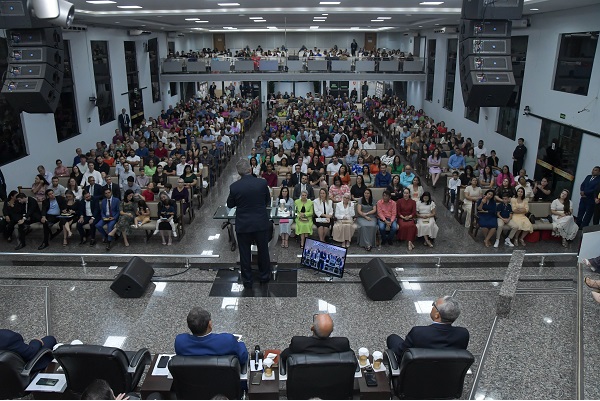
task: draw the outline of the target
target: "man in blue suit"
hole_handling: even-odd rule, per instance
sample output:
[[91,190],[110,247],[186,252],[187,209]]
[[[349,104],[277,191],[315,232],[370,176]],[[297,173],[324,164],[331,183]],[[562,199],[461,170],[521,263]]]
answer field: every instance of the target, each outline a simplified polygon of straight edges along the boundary
[[241,158],[235,166],[241,179],[231,184],[227,204],[229,208],[237,207],[235,225],[236,230],[243,284],[246,289],[252,288],[251,251],[251,245],[254,240],[258,250],[258,264],[261,283],[267,283],[270,278],[270,259],[268,247],[269,239],[272,228],[267,208],[270,204],[271,199],[266,180],[257,178],[252,176],[250,162],[245,158]]
[[445,348],[466,349],[469,341],[469,331],[465,328],[452,326],[452,323],[460,316],[460,309],[457,301],[448,295],[433,302],[430,316],[434,323],[428,326],[416,326],[411,329],[405,339],[395,334],[391,334],[387,339],[387,347],[395,352],[399,362],[405,350],[409,348],[422,348],[441,349]]
[[[0,350],[10,351],[17,354],[27,363],[43,348],[53,349],[57,342],[55,337],[51,336],[47,336],[40,339],[31,340],[29,344],[25,343],[22,335],[11,330],[5,329],[0,329]],[[40,370],[45,369],[52,359],[51,355],[47,355],[39,360],[35,365],[33,370]]]
[[[96,229],[101,233],[104,238],[104,242],[106,242],[106,251],[110,250],[113,237],[108,235],[113,229],[118,220],[120,213],[120,200],[117,198],[112,196],[112,191],[107,187],[104,192],[105,199],[102,200],[101,205],[101,220],[96,223]],[[108,226],[105,232],[104,226]]]
[[580,228],[586,227],[590,222],[594,214],[594,205],[595,207],[594,194],[596,189],[600,183],[600,166],[595,166],[592,171],[591,175],[588,175],[580,185],[580,195],[581,195],[578,212],[577,223]]
[[174,344],[175,351],[177,355],[186,356],[212,356],[237,355],[241,367],[248,362],[248,352],[244,343],[237,340],[231,333],[214,333],[210,312],[198,307],[194,307],[188,314],[187,319],[187,323],[192,334],[184,333],[177,335]]

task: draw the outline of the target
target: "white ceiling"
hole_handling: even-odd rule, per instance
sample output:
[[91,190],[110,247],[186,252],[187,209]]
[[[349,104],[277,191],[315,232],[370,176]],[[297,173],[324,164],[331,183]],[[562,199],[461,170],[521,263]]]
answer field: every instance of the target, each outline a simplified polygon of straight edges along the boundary
[[[340,0],[340,5],[320,5],[320,0],[302,0],[302,8],[297,0],[211,0],[116,0],[110,4],[91,4],[84,0],[68,0],[76,6],[75,25],[85,25],[121,27],[156,31],[197,32],[230,32],[223,27],[237,27],[237,32],[248,31],[263,31],[270,29],[293,31],[310,31],[310,27],[319,26],[318,31],[347,31],[351,29],[367,31],[402,31],[426,29],[438,26],[458,25],[462,0],[444,0],[443,4],[435,6],[420,4],[423,0]],[[596,4],[598,0],[525,0],[524,15],[554,11]],[[238,2],[240,6],[218,6],[224,2]],[[117,6],[142,6],[137,9],[124,9]],[[266,21],[256,22],[249,17],[261,17]],[[314,17],[323,17],[327,17],[324,21],[314,22]],[[196,18],[201,22],[185,19]],[[392,17],[386,19],[379,17]]]

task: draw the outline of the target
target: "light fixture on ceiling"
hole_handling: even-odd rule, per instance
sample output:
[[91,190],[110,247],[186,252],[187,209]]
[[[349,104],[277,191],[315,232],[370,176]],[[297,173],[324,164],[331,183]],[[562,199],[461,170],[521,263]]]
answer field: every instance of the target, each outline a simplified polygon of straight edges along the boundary
[[423,26],[418,26],[419,28],[423,28]]
[[326,17],[319,17],[317,16],[312,18],[315,20],[325,20],[328,18]]
[[240,6],[240,3],[216,3],[220,6],[223,7],[236,6]]
[[260,19],[258,20],[252,20],[255,22],[266,22],[266,19]]
[[198,23],[207,23],[210,21],[206,20],[198,20],[194,22]]
[[338,5],[342,2],[336,1],[322,1],[318,4],[323,5]]
[[37,18],[44,20],[50,24],[66,28],[70,27],[74,19],[75,9],[72,3],[70,3],[64,0],[33,0],[31,3],[33,15]]
[[263,17],[249,17],[249,19],[255,20],[256,19],[263,19]]
[[330,14],[326,13],[324,13],[320,15],[324,16],[328,16]]
[[434,6],[443,4],[445,2],[441,1],[425,1],[418,4],[423,5],[430,5]]
[[539,11],[539,9],[537,8],[531,8],[530,11]]
[[384,22],[384,20],[376,19],[372,19],[371,22]]
[[381,20],[388,20],[392,18],[390,17],[379,17],[376,19]]
[[126,9],[139,9],[143,8],[142,6],[132,5],[128,6],[117,6],[117,8]]
[[200,19],[198,18],[187,18],[184,20],[189,21],[195,21]]
[[116,3],[116,1],[108,0],[87,0],[86,2],[90,4],[99,5],[108,4],[112,4]]

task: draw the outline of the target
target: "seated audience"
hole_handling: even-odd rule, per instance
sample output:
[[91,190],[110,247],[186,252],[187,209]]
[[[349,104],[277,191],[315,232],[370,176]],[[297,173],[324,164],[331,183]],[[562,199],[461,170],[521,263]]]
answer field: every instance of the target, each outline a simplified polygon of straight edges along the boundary
[[369,187],[373,186],[374,182],[374,175],[371,174],[370,170],[369,165],[363,165],[362,168],[362,177],[364,182],[367,187]]
[[546,177],[543,177],[540,182],[536,181],[532,190],[533,192],[533,200],[543,202],[550,202],[552,197],[552,190],[550,186]]
[[413,173],[412,168],[410,165],[406,165],[403,172],[400,175],[400,184],[404,187],[409,187],[412,183],[416,175]]
[[418,231],[415,222],[417,215],[416,202],[411,197],[409,188],[404,188],[402,192],[403,197],[396,201],[396,206],[398,222],[398,226],[397,239],[400,241],[407,241],[407,248],[409,252],[414,249],[414,242]]
[[[95,237],[97,221],[100,221],[101,216],[99,203],[94,199],[88,191],[84,190],[81,203],[80,202],[79,218],[77,222],[77,229],[80,235],[80,245],[86,243],[89,235],[90,241],[90,246],[94,246],[96,242]],[[89,229],[85,230],[83,228],[85,224],[89,225]]]
[[392,175],[388,172],[388,168],[386,165],[382,165],[380,171],[376,174],[375,179],[375,187],[380,188],[387,188],[391,183],[392,179]]
[[401,361],[404,351],[409,348],[454,349],[466,349],[469,342],[469,331],[465,328],[452,325],[460,315],[460,308],[458,303],[453,297],[445,296],[433,302],[430,314],[433,324],[426,326],[417,326],[413,327],[404,339],[394,333],[387,337],[387,348],[392,349],[398,360]]
[[487,248],[491,246],[490,240],[496,232],[497,227],[496,204],[494,197],[494,190],[488,189],[482,198],[477,201],[477,214],[479,222],[479,226],[482,230],[485,236],[484,243]]
[[450,212],[453,213],[454,211],[454,206],[456,202],[456,196],[460,189],[461,184],[461,180],[459,178],[458,171],[453,171],[451,177],[448,181],[448,190],[450,197]]
[[524,239],[529,233],[533,232],[533,226],[529,219],[526,215],[529,210],[528,201],[525,195],[525,191],[523,187],[516,189],[516,196],[510,200],[513,212],[513,220],[518,230],[515,236],[514,244],[518,246],[519,242],[522,246],[526,245]]
[[358,201],[357,210],[358,217],[356,221],[358,226],[359,233],[358,234],[358,245],[365,248],[367,251],[371,251],[376,242],[376,233],[378,228],[377,215],[377,210],[376,205],[373,205],[373,199],[371,189],[365,188],[362,198],[354,198]]
[[365,184],[364,185],[364,180],[362,175],[360,175],[356,177],[356,183],[351,187],[350,192],[352,199],[353,200],[357,201],[361,199],[363,197],[364,193],[367,188]]
[[52,226],[60,221],[61,211],[66,209],[66,201],[64,197],[60,196],[55,196],[52,189],[46,189],[46,197],[42,203],[41,212],[41,217],[40,221],[43,225],[43,242],[38,248],[38,250],[43,250],[49,246],[49,240],[57,235],[62,229],[59,224],[59,229],[54,233],[52,233]]
[[[162,241],[162,245],[172,245],[171,232],[173,237],[177,238],[177,227],[176,223],[177,215],[177,208],[175,202],[170,199],[167,193],[163,191],[159,194],[158,213],[158,219],[156,228],[153,235],[155,235],[160,232]],[[165,234],[167,235],[167,239],[165,239]]]
[[306,190],[308,198],[312,200],[315,198],[314,191],[311,185],[309,185],[308,180],[308,176],[304,174],[301,178],[301,182],[295,185],[293,192],[293,199],[296,200],[300,198],[301,196],[301,192]]
[[79,219],[80,201],[76,199],[73,193],[68,189],[65,194],[65,209],[61,209],[60,222],[60,227],[64,228],[63,233],[63,246],[68,246],[68,238],[71,238],[72,236],[71,224]]
[[328,236],[333,223],[334,210],[332,201],[328,197],[326,189],[320,189],[318,198],[313,201],[315,225],[317,228],[318,235],[321,242],[325,242]]
[[491,167],[486,165],[479,175],[479,184],[482,189],[483,190],[487,190],[489,189],[494,190],[495,184],[495,178],[493,173]]
[[478,185],[478,179],[475,177],[471,177],[471,185],[467,186],[464,191],[464,195],[463,210],[465,214],[465,227],[469,228],[471,224],[471,218],[473,205],[482,198],[482,189]]
[[342,247],[349,248],[353,236],[355,231],[354,218],[355,214],[354,205],[350,202],[351,198],[350,194],[344,194],[341,203],[336,204],[335,211],[335,222],[333,228],[333,237],[334,241],[342,243]]
[[518,228],[513,219],[513,214],[511,202],[511,198],[507,196],[504,196],[501,203],[497,204],[496,207],[497,225],[496,240],[493,247],[498,248],[504,226],[510,227],[510,232],[507,236],[505,240],[505,245],[510,247],[514,247],[512,240],[516,233]]
[[515,190],[518,190],[519,188],[523,188],[525,192],[525,198],[529,201],[533,200],[534,196],[533,190],[530,184],[524,176],[519,176],[517,180],[517,185],[515,186]]
[[45,198],[45,194],[47,189],[50,184],[42,174],[37,174],[31,187],[31,191],[34,197],[38,202],[42,202]]
[[[114,238],[107,233],[111,233],[119,218],[120,210],[120,200],[112,196],[110,189],[106,189],[104,192],[104,198],[101,202],[101,211],[100,209],[101,220],[96,223],[96,228],[103,237],[103,240],[106,244],[106,250],[110,250],[113,239]],[[107,229],[103,228],[106,224]]]
[[134,194],[132,190],[127,190],[124,195],[123,200],[120,204],[120,214],[119,219],[113,230],[108,235],[114,237],[117,233],[122,236],[124,245],[127,247],[129,246],[128,237],[132,233],[131,228],[134,223],[134,220],[136,215],[137,205],[134,199]]
[[427,164],[429,168],[429,172],[431,175],[433,188],[435,189],[441,173],[442,171],[440,166],[441,164],[441,158],[440,151],[437,147],[429,157],[428,156]]
[[65,177],[69,176],[69,172],[67,167],[63,165],[62,160],[58,159],[56,161],[56,167],[53,175],[59,177]]
[[[279,232],[281,239],[281,248],[288,248],[288,243],[289,237],[291,233],[291,223],[290,219],[279,219]],[[293,210],[294,204],[293,198],[290,195],[288,187],[282,186],[278,199],[278,204],[280,208],[282,207],[288,212]]]
[[504,179],[508,179],[509,181],[510,186],[513,187],[516,185],[514,178],[507,165],[503,165],[501,172],[497,175],[496,182],[497,186],[501,186]]
[[55,196],[62,196],[64,197],[66,191],[65,187],[60,184],[59,185],[59,180],[57,176],[56,176],[51,179],[51,184],[48,188],[48,189],[52,189],[54,192]]
[[552,235],[562,237],[562,246],[567,247],[568,245],[568,241],[572,241],[576,236],[579,228],[575,221],[574,217],[572,213],[572,208],[569,191],[565,189],[560,194],[558,198],[552,201],[551,208],[553,230]]
[[416,203],[417,219],[416,225],[417,229],[417,237],[424,237],[425,244],[430,247],[434,247],[430,239],[436,239],[439,228],[436,223],[436,205],[432,200],[429,192],[424,192],[420,198],[420,201]]
[[100,379],[96,379],[89,384],[84,391],[81,396],[80,400],[129,400],[130,398],[125,393],[121,393],[115,396],[109,384],[104,380]]
[[396,220],[396,203],[391,201],[391,196],[390,191],[384,190],[382,199],[377,202],[377,209],[378,223],[382,244],[387,241],[389,245],[393,245],[393,239],[396,234],[398,227]]
[[335,174],[335,176],[339,176],[342,181],[343,184],[349,186],[351,181],[351,179],[350,175],[347,170],[347,168],[345,165],[341,165],[338,171],[339,172]]
[[471,181],[471,179],[476,176],[475,175],[472,167],[471,166],[467,166],[464,172],[460,173],[459,177],[461,181],[461,186],[466,186],[470,185]]
[[343,184],[341,178],[338,176],[334,176],[333,181],[333,185],[330,186],[329,191],[329,197],[334,203],[341,202],[344,194],[350,194],[350,188],[345,184]]
[[324,354],[337,353],[351,351],[348,338],[342,337],[331,337],[334,327],[333,320],[329,314],[322,313],[313,316],[313,323],[310,329],[313,334],[309,337],[299,336],[292,337],[289,347],[282,351],[280,357],[280,363],[286,364],[288,357],[292,354]]
[[411,192],[411,196],[415,201],[416,202],[419,200],[422,195],[424,191],[421,182],[420,178],[417,176],[415,176],[411,184],[407,187],[410,191]]
[[301,239],[300,247],[304,249],[304,245],[306,237],[312,235],[313,231],[313,221],[314,209],[313,202],[308,197],[308,192],[302,189],[300,198],[295,200],[295,216],[296,214],[295,222],[296,226],[295,231],[296,235],[300,235],[300,241]]

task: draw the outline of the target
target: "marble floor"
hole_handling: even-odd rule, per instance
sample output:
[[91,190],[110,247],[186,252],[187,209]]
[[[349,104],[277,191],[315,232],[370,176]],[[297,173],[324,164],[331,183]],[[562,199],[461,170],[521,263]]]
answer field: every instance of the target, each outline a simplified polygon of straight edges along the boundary
[[[18,255],[12,254],[14,244],[0,243],[0,327],[19,331],[27,338],[37,338],[49,332],[63,342],[79,339],[85,343],[104,344],[109,342],[131,351],[145,346],[155,353],[173,352],[173,340],[178,333],[187,331],[185,319],[190,307],[201,306],[212,312],[214,330],[240,334],[247,347],[286,348],[292,335],[308,335],[313,313],[331,312],[335,324],[334,335],[348,337],[354,350],[365,346],[371,351],[382,350],[389,333],[406,334],[412,326],[429,324],[432,301],[441,295],[455,295],[463,312],[455,324],[468,328],[471,335],[469,350],[475,355],[475,362],[466,380],[462,399],[573,399],[577,397],[577,365],[584,363],[584,398],[600,398],[597,369],[592,362],[599,351],[597,337],[600,310],[585,290],[582,308],[584,326],[580,325],[577,311],[578,275],[576,260],[578,242],[565,249],[555,242],[529,244],[509,316],[496,316],[496,304],[513,248],[484,248],[481,237],[475,242],[442,206],[439,213],[440,234],[433,249],[419,245],[409,254],[403,246],[385,246],[370,253],[356,247],[350,247],[345,277],[331,281],[299,267],[299,248],[282,249],[277,243],[272,248],[272,260],[278,272],[278,281],[255,296],[244,296],[232,281],[227,297],[216,290],[217,284],[236,276],[237,252],[231,251],[220,222],[211,218],[217,206],[225,201],[229,185],[236,177],[231,162],[223,172],[218,186],[212,189],[183,238],[171,247],[163,247],[155,237],[147,245],[141,237],[132,240],[129,249],[119,243],[108,255],[102,247],[70,245],[63,248],[56,240],[46,251],[69,255],[38,255],[34,241]],[[377,302],[368,299],[358,276],[363,265],[378,254],[393,269],[404,290],[392,300]],[[140,255],[156,269],[153,282],[142,297],[137,299],[120,299],[109,287],[117,273],[132,255]],[[256,123],[236,153],[249,154],[251,140],[261,129]],[[582,329],[585,341],[584,360],[577,355],[576,336]],[[172,254],[197,255],[203,254],[214,257],[192,258],[188,267],[184,258],[164,258]],[[280,295],[284,284],[293,286],[294,294]],[[80,263],[83,254],[87,265]]]

